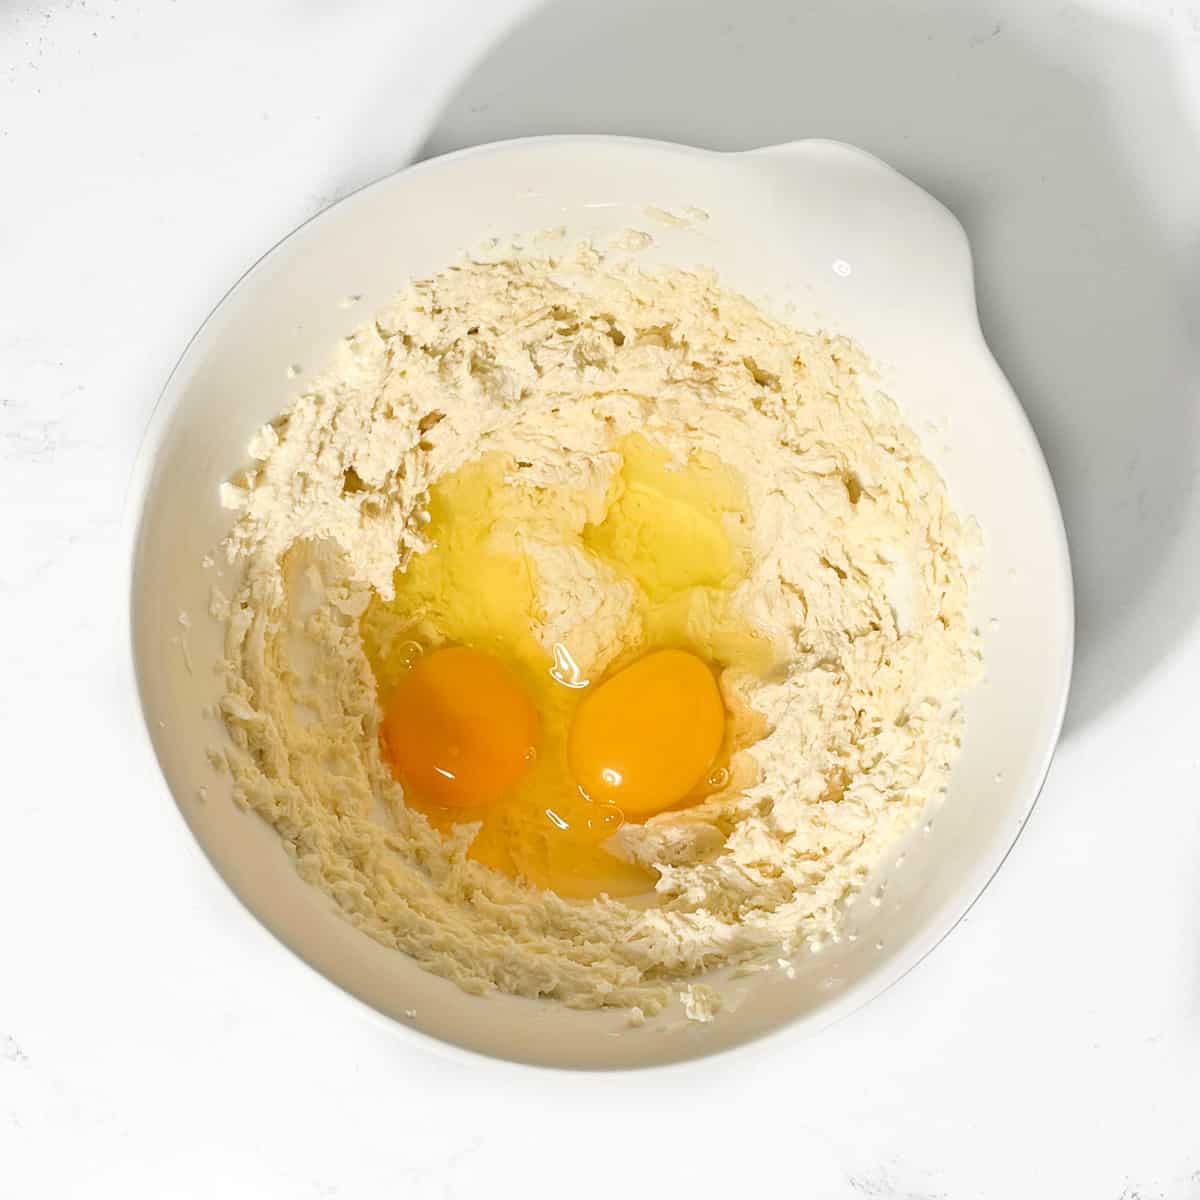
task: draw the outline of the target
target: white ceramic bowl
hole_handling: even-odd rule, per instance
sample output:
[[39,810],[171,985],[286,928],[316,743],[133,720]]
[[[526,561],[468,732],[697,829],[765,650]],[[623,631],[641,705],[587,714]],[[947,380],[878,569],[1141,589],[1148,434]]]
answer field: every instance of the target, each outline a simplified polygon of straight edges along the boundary
[[[919,961],[960,919],[997,870],[1027,817],[1049,765],[1065,707],[1072,652],[1072,593],[1065,536],[1050,478],[1028,421],[983,341],[976,314],[969,249],[960,225],[942,205],[877,159],[842,144],[808,141],[731,155],[629,138],[549,137],[485,146],[415,166],[365,188],[308,222],[263,258],[230,292],[188,346],[157,407],[137,468],[131,506],[131,637],[137,685],[151,743],[175,802],[208,859],[251,913],[320,974],[401,1026],[463,1049],[539,1065],[628,1068],[680,1060],[732,1047],[784,1028],[816,1030],[877,995]],[[204,753],[222,731],[202,710],[217,699],[220,629],[205,615],[215,571],[201,565],[228,529],[231,515],[218,504],[218,483],[243,462],[250,433],[290,403],[300,386],[286,375],[290,363],[318,369],[331,358],[336,342],[386,303],[408,279],[436,271],[481,240],[564,225],[571,237],[603,238],[632,226],[654,233],[648,260],[715,267],[725,282],[775,310],[790,301],[794,323],[848,333],[864,346],[945,477],[956,509],[979,519],[987,547],[973,615],[984,636],[988,679],[969,697],[967,740],[931,832],[915,835],[881,870],[882,901],[850,910],[858,938],[798,956],[792,969],[739,980],[710,979],[729,994],[731,1010],[710,1024],[688,1023],[676,1009],[632,1031],[623,1012],[581,1012],[507,996],[471,997],[355,930],[294,873],[272,829],[231,804],[228,781],[212,771]],[[699,206],[710,218],[693,229],[668,228],[646,214],[647,206],[673,211]]]

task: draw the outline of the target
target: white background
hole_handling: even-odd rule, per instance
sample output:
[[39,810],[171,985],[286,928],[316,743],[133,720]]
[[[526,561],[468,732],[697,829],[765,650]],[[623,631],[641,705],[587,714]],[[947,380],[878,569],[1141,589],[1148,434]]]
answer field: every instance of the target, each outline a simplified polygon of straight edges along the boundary
[[[0,1197],[600,1197],[647,1193],[929,1200],[936,1198],[1200,1199],[1200,82],[1200,3],[1020,3],[1015,0],[617,0],[160,2],[0,3]],[[819,1038],[647,1076],[568,1076],[446,1061],[370,1022],[276,946],[197,863],[134,739],[118,627],[122,496],[141,431],[175,357],[226,287],[265,248],[332,200],[418,156],[501,136],[581,130],[646,134],[728,149],[820,134],[878,152],[951,204],[973,237],[985,329],[1037,427],[1058,484],[1073,545],[1079,604],[1078,674],[1064,742],[1032,822],[989,893],[931,959],[878,1002]]]

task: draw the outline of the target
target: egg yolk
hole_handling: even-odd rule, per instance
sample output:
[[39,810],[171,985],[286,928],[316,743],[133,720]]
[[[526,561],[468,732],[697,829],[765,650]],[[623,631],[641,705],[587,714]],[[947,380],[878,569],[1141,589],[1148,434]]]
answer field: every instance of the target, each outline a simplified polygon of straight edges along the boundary
[[455,809],[493,805],[511,793],[534,761],[538,737],[538,714],[520,682],[497,657],[461,646],[440,649],[422,657],[389,696],[384,712],[381,737],[392,771],[405,789],[421,800]]
[[718,687],[708,667],[694,655],[678,650],[660,650],[640,659],[613,676],[585,698],[573,719],[568,738],[568,762],[576,783],[591,801],[616,805],[629,816],[646,817],[682,801],[702,782],[721,748],[726,717]]

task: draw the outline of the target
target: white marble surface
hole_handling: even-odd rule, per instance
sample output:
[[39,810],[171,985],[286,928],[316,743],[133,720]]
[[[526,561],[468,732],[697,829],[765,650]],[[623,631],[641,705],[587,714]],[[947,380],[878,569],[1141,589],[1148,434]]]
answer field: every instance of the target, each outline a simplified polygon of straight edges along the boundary
[[[693,1195],[760,1194],[879,1200],[1036,1197],[1195,1200],[1200,1196],[1200,701],[1200,3],[1056,3],[1027,0],[809,0],[404,2],[8,0],[0,17],[0,688],[5,774],[0,799],[0,1197],[516,1197],[558,1193],[606,1199],[652,1188]],[[396,1039],[308,977],[185,853],[168,800],[133,744],[119,637],[120,514],[129,467],[153,401],[182,345],[226,287],[269,244],[330,201],[419,154],[506,135],[557,129],[647,133],[726,148],[822,134],[870,147],[948,200],[975,240],[986,329],[1045,442],[1070,527],[1080,594],[1079,674],[1066,737],[1032,823],[992,888],[941,950],[885,997],[819,1039],[644,1077],[572,1077],[450,1063]]]

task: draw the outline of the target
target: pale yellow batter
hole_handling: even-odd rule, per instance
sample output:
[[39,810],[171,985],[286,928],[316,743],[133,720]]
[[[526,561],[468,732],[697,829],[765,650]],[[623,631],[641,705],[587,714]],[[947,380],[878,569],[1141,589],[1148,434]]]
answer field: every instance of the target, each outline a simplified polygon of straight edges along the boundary
[[[961,735],[960,697],[979,672],[978,644],[967,623],[968,567],[974,540],[949,506],[943,484],[850,341],[792,330],[704,275],[612,264],[587,247],[556,257],[473,260],[417,285],[345,344],[336,364],[250,446],[256,465],[222,492],[239,514],[227,548],[246,576],[228,609],[224,751],[240,798],[275,826],[305,879],[326,890],[353,924],[471,991],[554,997],[573,1006],[622,1005],[656,1012],[674,986],[717,964],[771,960],[801,944],[839,937],[841,904],[943,789]],[[536,672],[568,646],[572,669],[591,679],[653,642],[684,636],[716,667],[735,734],[725,775],[693,806],[623,826],[605,848],[655,886],[651,899],[570,900],[528,878],[512,879],[469,856],[474,825],[435,826],[406,804],[379,750],[379,689],[414,626],[433,644],[494,636]],[[693,988],[688,1015],[711,1017],[709,993]]]

